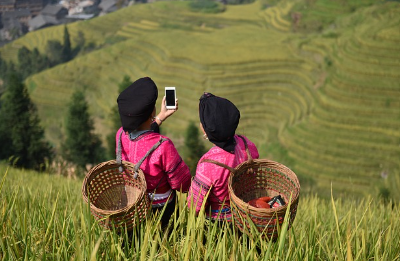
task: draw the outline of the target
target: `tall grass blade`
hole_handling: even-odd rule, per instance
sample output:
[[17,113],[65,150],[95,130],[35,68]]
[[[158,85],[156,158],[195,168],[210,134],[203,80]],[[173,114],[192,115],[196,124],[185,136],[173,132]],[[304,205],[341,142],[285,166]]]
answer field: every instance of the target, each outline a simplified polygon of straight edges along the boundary
[[100,236],[96,243],[94,248],[91,254],[90,261],[94,261],[96,260],[96,256],[99,248],[104,236],[105,232],[103,231]]
[[0,194],[1,192],[6,179],[8,173],[9,167],[7,167],[7,168],[4,175],[3,176],[0,186]]
[[350,221],[348,224],[346,236],[347,248],[347,256],[346,260],[349,261],[353,261],[352,251],[351,246],[351,232]]
[[339,243],[340,248],[340,252],[343,253],[343,249],[342,244],[340,238],[341,238],[340,234],[340,230],[338,218],[337,212],[333,196],[333,192],[332,185],[331,183],[331,200],[335,221],[337,232],[337,236],[338,236],[337,240]]
[[57,193],[56,201],[55,202],[53,208],[52,214],[50,220],[49,220],[45,235],[44,237],[45,241],[46,243],[48,239],[47,239],[50,232],[50,230],[52,227],[53,221],[54,223],[54,218],[57,206],[59,195],[59,193]]
[[[286,211],[283,224],[279,236],[278,254],[277,257],[278,259],[278,256],[281,256],[285,242],[289,224],[290,220],[290,210],[291,204],[292,194],[291,194],[288,205]],[[278,220],[277,218],[277,222],[278,224]],[[276,260],[278,260],[277,258]]]

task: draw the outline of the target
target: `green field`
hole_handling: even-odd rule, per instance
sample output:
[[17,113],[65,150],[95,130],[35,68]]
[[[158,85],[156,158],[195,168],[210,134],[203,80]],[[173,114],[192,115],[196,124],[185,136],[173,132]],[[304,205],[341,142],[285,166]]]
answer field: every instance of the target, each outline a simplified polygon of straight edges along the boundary
[[[226,7],[226,11],[215,14],[207,14],[190,11],[189,2],[157,2],[150,4],[134,5],[110,14],[87,21],[68,24],[73,43],[79,31],[83,32],[87,43],[93,43],[99,49],[77,57],[71,61],[30,77],[26,81],[33,101],[37,104],[47,138],[57,147],[62,138],[66,105],[75,89],[85,89],[91,112],[95,119],[97,133],[104,136],[112,132],[109,114],[116,102],[118,84],[126,74],[133,79],[145,76],[151,76],[157,84],[161,95],[164,86],[177,86],[180,110],[163,125],[163,132],[171,136],[179,147],[189,120],[198,122],[198,99],[205,90],[227,98],[238,106],[242,114],[238,132],[247,136],[257,144],[261,157],[276,160],[286,165],[299,175],[305,190],[329,197],[331,184],[335,186],[335,195],[346,193],[362,196],[377,194],[377,185],[384,184],[380,174],[385,171],[391,176],[400,176],[400,3],[393,1],[377,1],[283,0],[279,1],[257,1],[251,4]],[[63,38],[63,26],[58,26],[33,32],[0,49],[3,57],[15,60],[18,49],[22,46],[30,48],[38,47],[43,53],[47,40]],[[299,25],[294,24],[291,17],[295,11],[302,14]]]
[[1,180],[0,187],[0,260],[361,260],[400,260],[400,246],[398,240],[400,236],[400,205],[385,204],[378,199],[368,197],[362,200],[346,200],[334,198],[330,200],[323,200],[315,196],[300,196],[296,218],[291,229],[286,234],[282,232],[276,242],[261,240],[257,233],[253,232],[251,238],[240,237],[235,229],[226,226],[218,227],[205,221],[203,214],[195,218],[194,211],[186,208],[185,197],[180,196],[177,209],[179,216],[170,235],[161,232],[158,226],[157,216],[150,217],[138,230],[139,234],[135,237],[131,249],[122,245],[122,237],[111,231],[103,230],[92,217],[81,196],[82,179],[71,179],[46,173],[18,170],[0,165]]

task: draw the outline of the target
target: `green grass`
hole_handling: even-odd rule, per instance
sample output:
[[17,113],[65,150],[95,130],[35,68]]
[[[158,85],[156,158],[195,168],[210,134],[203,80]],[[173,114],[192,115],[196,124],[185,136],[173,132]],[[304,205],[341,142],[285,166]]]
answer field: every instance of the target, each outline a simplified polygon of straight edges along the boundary
[[[69,179],[52,174],[13,169],[1,164],[0,170],[2,174],[0,186],[0,259],[5,260],[316,260],[397,260],[400,256],[400,247],[397,240],[400,236],[400,209],[398,204],[392,206],[391,202],[384,204],[378,197],[355,200],[351,198],[324,200],[307,193],[301,194],[295,221],[291,229],[285,233],[281,233],[276,243],[260,239],[259,234],[252,230],[251,237],[240,237],[234,228],[227,226],[219,227],[205,220],[203,215],[195,217],[193,210],[186,207],[185,195],[180,194],[176,210],[180,216],[175,221],[170,236],[160,230],[158,216],[151,216],[140,226],[131,246],[127,247],[122,244],[123,237],[112,231],[103,230],[92,217],[81,196],[82,179]],[[337,188],[332,186],[334,194]]]

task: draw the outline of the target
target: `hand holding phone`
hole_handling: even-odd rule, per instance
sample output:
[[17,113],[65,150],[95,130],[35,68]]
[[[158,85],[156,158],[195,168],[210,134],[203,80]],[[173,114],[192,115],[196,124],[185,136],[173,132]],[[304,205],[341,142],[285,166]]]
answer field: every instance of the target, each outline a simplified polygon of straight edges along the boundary
[[175,110],[176,108],[176,88],[174,87],[165,87],[166,106],[166,108],[169,110]]

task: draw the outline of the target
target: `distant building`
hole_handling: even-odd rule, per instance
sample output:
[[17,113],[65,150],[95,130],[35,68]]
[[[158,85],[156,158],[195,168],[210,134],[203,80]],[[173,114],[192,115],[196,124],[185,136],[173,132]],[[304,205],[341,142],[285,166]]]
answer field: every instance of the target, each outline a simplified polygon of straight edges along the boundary
[[47,27],[64,23],[66,21],[65,17],[68,15],[68,11],[64,6],[60,5],[46,5],[44,9],[40,12],[40,14],[29,21],[29,31],[31,31],[41,29]]
[[1,35],[3,39],[10,40],[17,38],[17,37],[22,35],[27,32],[28,32],[28,23],[31,18],[31,14],[29,9],[21,9],[23,10],[8,11],[3,13],[1,17],[2,29]]
[[15,1],[13,0],[0,0],[0,12],[3,13],[7,11],[11,11],[15,10]]
[[12,11],[4,12],[2,16],[2,23],[4,27],[9,27],[7,26],[9,23],[13,23],[12,20],[18,20],[21,24],[28,25],[28,21],[30,20],[32,15],[31,14],[30,9],[19,9],[21,10],[16,10]]
[[49,0],[0,0],[0,12],[2,13],[24,9],[29,9],[31,13],[32,16],[38,15],[48,1]]
[[61,5],[52,5],[48,4],[50,5],[46,5],[40,13],[41,15],[54,17],[54,18],[58,20],[62,20],[64,17],[68,15],[68,9]]
[[16,9],[21,9],[25,8],[25,9],[29,8],[31,12],[32,17],[38,15],[44,7],[47,4],[48,0],[16,0]]
[[81,13],[83,14],[73,14],[66,17],[66,18],[68,22],[72,22],[82,20],[88,20],[94,17],[94,14],[85,14]]
[[68,18],[71,18],[69,17],[74,16],[82,14],[87,14],[81,17],[86,17],[83,19],[88,19],[90,18],[86,18],[89,14],[94,16],[99,13],[98,3],[97,1],[87,0],[83,0],[85,1],[78,2],[74,4],[75,5],[70,4],[68,10],[69,8],[69,14]]
[[60,23],[55,17],[39,14],[39,15],[33,18],[29,21],[29,31],[37,30],[40,29],[51,26],[60,24]]
[[118,9],[117,5],[117,1],[115,0],[102,0],[99,5],[99,9],[101,9],[101,15],[113,12],[117,10]]

